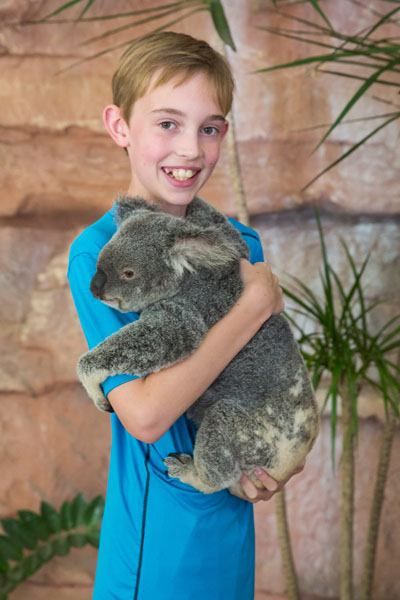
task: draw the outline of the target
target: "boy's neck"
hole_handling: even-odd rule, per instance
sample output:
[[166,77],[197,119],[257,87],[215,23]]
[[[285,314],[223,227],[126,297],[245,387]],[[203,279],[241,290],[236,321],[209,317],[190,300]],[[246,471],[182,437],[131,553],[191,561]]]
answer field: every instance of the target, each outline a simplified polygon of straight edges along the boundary
[[[161,209],[162,211],[177,217],[185,217],[187,212],[187,205],[175,205],[167,202],[159,201],[158,200],[157,204]],[[132,197],[141,196],[132,189],[131,185],[126,192],[126,196]],[[152,201],[147,198],[142,198],[151,205]]]

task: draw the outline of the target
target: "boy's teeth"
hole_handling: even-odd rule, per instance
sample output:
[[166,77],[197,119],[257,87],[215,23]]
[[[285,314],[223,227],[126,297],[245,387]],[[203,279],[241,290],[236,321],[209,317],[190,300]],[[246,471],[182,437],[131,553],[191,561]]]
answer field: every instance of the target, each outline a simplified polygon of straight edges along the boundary
[[191,170],[179,169],[166,169],[167,174],[172,175],[175,179],[183,181],[191,177],[195,174],[195,171]]

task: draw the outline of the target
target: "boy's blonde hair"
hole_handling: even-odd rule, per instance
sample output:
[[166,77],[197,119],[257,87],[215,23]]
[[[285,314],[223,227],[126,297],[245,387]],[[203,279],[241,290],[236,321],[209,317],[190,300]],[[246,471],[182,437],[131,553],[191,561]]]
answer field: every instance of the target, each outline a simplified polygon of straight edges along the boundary
[[134,103],[147,92],[152,77],[157,70],[161,71],[159,76],[155,82],[154,87],[161,85],[182,74],[181,84],[194,74],[200,72],[206,73],[215,88],[218,102],[225,116],[231,110],[234,86],[234,80],[228,63],[224,57],[216,51],[205,41],[196,39],[186,34],[169,31],[164,31],[151,34],[134,41],[125,51],[121,57],[117,69],[114,74],[112,81],[113,103],[120,107],[123,118],[128,124]]

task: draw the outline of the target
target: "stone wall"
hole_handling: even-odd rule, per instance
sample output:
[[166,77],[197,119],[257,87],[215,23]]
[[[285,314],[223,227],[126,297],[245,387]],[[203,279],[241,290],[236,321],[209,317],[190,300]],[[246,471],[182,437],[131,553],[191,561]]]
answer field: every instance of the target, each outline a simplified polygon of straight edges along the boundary
[[[106,47],[104,39],[87,48],[79,43],[106,30],[111,24],[93,23],[26,24],[60,6],[61,1],[4,0],[0,7],[0,182],[0,245],[1,393],[0,434],[2,442],[0,497],[0,516],[7,516],[22,508],[37,509],[42,498],[56,505],[82,491],[87,498],[105,492],[108,462],[109,430],[108,419],[93,408],[75,378],[75,361],[85,347],[67,287],[65,273],[69,244],[81,229],[107,209],[118,192],[126,190],[128,172],[125,154],[111,142],[101,124],[101,110],[110,100],[110,80],[118,55],[117,51],[59,73],[81,58]],[[383,131],[368,145],[301,194],[300,190],[313,176],[368,131],[368,124],[343,124],[326,144],[310,157],[322,131],[308,129],[314,125],[331,123],[356,86],[355,82],[326,75],[317,77],[311,67],[272,74],[250,74],[256,69],[307,54],[312,48],[256,29],[256,25],[287,24],[270,16],[268,1],[229,2],[228,15],[238,52],[227,51],[238,84],[234,110],[239,151],[252,223],[261,233],[266,256],[280,275],[294,274],[310,285],[317,285],[320,257],[317,231],[310,206],[320,206],[330,254],[339,274],[349,279],[348,266],[340,249],[339,235],[349,243],[354,258],[361,261],[369,249],[373,251],[366,276],[368,297],[385,302],[374,317],[374,327],[398,311],[400,226],[398,126]],[[334,597],[338,592],[338,479],[331,467],[328,417],[304,472],[288,485],[287,494],[296,561],[305,597]],[[11,596],[15,599],[89,598],[96,553],[90,549],[73,552],[69,558],[54,560]],[[399,437],[397,433],[389,477],[378,554],[376,600],[393,600],[400,597],[400,585],[396,570],[399,547],[398,503]],[[382,424],[373,416],[381,401],[374,397],[361,427],[357,458],[356,533],[355,564],[358,575]],[[285,594],[271,502],[256,505],[257,539],[257,598],[267,598],[266,593]],[[226,213],[235,215],[232,184],[228,174],[228,157],[226,149],[212,179],[201,194]],[[336,2],[329,13],[336,24],[361,29],[372,15],[347,2]],[[207,13],[194,15],[174,28],[219,44]],[[151,7],[152,2],[113,1],[113,11]],[[380,104],[370,97],[362,101],[358,116],[376,114]],[[98,0],[90,14],[104,14],[110,3]],[[111,46],[130,38],[131,30],[107,42]],[[134,30],[137,35],[150,31],[149,25]],[[392,96],[386,89],[380,95],[388,101]]]

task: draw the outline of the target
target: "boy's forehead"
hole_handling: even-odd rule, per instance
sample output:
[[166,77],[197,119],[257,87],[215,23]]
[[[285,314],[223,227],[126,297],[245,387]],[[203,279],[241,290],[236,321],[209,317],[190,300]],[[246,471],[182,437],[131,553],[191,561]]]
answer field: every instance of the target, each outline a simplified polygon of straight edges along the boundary
[[[185,116],[185,106],[174,106],[173,99],[177,97],[181,98],[179,87],[189,83],[195,79],[199,80],[201,77],[201,95],[198,96],[198,100],[205,100],[212,110],[207,116],[207,118],[224,121],[226,120],[220,107],[216,90],[213,81],[209,78],[205,72],[200,71],[185,77],[185,73],[181,72],[166,82],[158,84],[161,72],[157,71],[152,77],[144,94],[141,98],[146,107],[146,112],[154,114],[161,113],[168,113],[179,116]],[[173,94],[176,89],[179,94]]]

